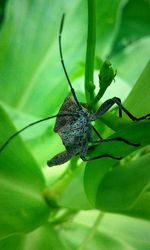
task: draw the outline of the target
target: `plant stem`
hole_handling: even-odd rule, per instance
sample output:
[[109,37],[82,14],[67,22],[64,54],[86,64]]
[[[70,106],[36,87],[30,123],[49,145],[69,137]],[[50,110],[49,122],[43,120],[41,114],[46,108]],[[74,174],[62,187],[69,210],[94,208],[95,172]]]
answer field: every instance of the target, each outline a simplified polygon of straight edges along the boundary
[[65,171],[65,172],[54,184],[47,187],[44,191],[43,195],[45,199],[50,207],[58,208],[59,207],[57,203],[57,201],[59,198],[59,197],[68,183],[71,181],[72,177],[72,173],[69,168]]
[[66,170],[59,178],[55,183],[49,186],[47,186],[43,193],[43,195],[45,199],[49,206],[55,208],[59,208],[58,202],[59,198],[68,184],[71,182],[74,177],[76,173],[76,172],[80,171],[77,164],[77,158],[73,159],[72,159],[67,169]]
[[93,82],[94,62],[95,51],[96,33],[96,16],[95,11],[96,7],[95,0],[88,0],[88,25],[87,44],[86,54],[85,73],[85,93],[87,102],[89,105],[93,102],[94,98],[94,92],[95,86]]
[[89,233],[85,238],[78,248],[76,249],[78,250],[82,250],[86,249],[86,246],[89,242],[94,236],[100,223],[104,216],[104,213],[100,212],[100,213],[96,219],[92,227],[90,232]]

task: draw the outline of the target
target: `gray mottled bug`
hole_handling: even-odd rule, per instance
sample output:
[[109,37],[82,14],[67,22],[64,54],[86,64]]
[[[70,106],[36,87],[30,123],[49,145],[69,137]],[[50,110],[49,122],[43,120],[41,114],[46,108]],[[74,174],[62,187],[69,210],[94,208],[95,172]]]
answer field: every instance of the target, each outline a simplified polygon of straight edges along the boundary
[[[98,159],[104,157],[108,157],[114,159],[120,160],[122,157],[113,156],[109,154],[105,154],[94,157],[87,157],[87,153],[89,144],[93,145],[106,142],[121,141],[129,145],[137,147],[141,144],[132,143],[125,139],[120,137],[105,139],[102,138],[99,133],[91,123],[93,121],[99,118],[111,108],[115,103],[119,108],[119,116],[122,117],[122,111],[133,121],[137,121],[146,119],[150,119],[150,114],[143,116],[138,118],[134,116],[121,104],[121,100],[117,97],[112,98],[105,101],[95,113],[91,114],[78,100],[67,73],[64,62],[62,53],[61,38],[65,15],[63,14],[60,27],[59,38],[59,47],[60,55],[62,66],[72,93],[72,97],[67,97],[61,107],[57,115],[52,116],[41,119],[30,124],[18,131],[10,137],[8,139],[0,148],[0,152],[7,146],[10,141],[20,133],[26,129],[38,123],[54,118],[56,118],[56,124],[55,122],[54,132],[58,133],[61,138],[66,150],[63,152],[58,154],[51,159],[47,163],[49,167],[51,167],[56,165],[60,165],[66,162],[76,155],[79,155],[83,161],[88,161]],[[94,140],[92,135],[93,130],[99,138],[98,140]]]

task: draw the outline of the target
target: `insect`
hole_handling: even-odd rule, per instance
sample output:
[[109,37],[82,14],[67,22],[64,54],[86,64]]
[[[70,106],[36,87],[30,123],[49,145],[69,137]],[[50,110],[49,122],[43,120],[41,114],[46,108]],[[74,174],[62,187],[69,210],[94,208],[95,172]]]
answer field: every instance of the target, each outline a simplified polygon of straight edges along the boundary
[[[56,118],[56,124],[55,122],[54,132],[58,133],[64,145],[66,150],[58,154],[51,159],[47,163],[49,167],[51,167],[56,165],[60,165],[70,160],[74,156],[78,154],[83,161],[89,161],[105,157],[119,160],[122,158],[108,154],[99,155],[94,157],[87,157],[87,153],[89,148],[89,143],[92,145],[108,142],[119,141],[135,147],[137,147],[141,144],[136,144],[129,141],[125,139],[120,137],[105,139],[103,139],[99,133],[91,123],[93,121],[100,118],[104,114],[115,104],[119,107],[119,116],[122,117],[122,112],[125,112],[128,117],[133,121],[138,121],[150,118],[150,113],[144,116],[138,118],[134,116],[122,105],[121,101],[118,97],[114,97],[104,102],[95,113],[90,113],[86,107],[85,107],[79,102],[74,89],[69,78],[63,59],[61,38],[64,22],[65,14],[63,14],[61,21],[59,35],[59,48],[61,63],[71,91],[73,97],[67,97],[63,103],[57,115],[47,117],[29,124],[25,127],[21,129],[14,134],[0,147],[0,153],[8,144],[12,140],[20,133],[26,129],[38,123],[54,118]],[[98,140],[93,140],[93,130],[99,138]]]

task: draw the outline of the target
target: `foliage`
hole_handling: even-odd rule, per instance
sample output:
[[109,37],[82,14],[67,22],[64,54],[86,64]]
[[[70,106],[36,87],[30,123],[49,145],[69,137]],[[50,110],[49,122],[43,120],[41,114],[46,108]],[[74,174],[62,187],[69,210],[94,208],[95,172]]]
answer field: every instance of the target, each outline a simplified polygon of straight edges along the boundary
[[[103,137],[109,137],[120,136],[135,143],[141,143],[138,149],[120,142],[112,142],[96,146],[89,154],[93,156],[105,153],[110,153],[116,156],[124,156],[124,159],[120,161],[104,158],[84,164],[75,156],[68,164],[50,169],[46,166],[46,161],[62,150],[63,146],[58,136],[53,132],[54,120],[40,124],[26,131],[12,141],[0,155],[0,249],[9,250],[72,249],[108,249],[119,249],[126,250],[135,249],[142,250],[150,248],[149,236],[150,232],[150,141],[150,120],[132,123],[125,115],[120,120],[115,109],[102,117],[95,125]],[[78,97],[81,101],[85,103],[85,93],[88,87],[88,81],[83,90],[84,83],[83,78],[85,69],[89,70],[86,54],[87,13],[87,2],[79,0],[73,1],[41,0],[7,0],[3,15],[0,33],[0,133],[0,146],[13,133],[27,124],[45,116],[56,114],[69,91],[65,77],[61,67],[58,48],[58,38],[59,26],[62,12],[66,12],[65,26],[63,32],[63,52],[67,69]],[[96,32],[94,84],[95,86],[95,94],[99,94],[99,84],[98,73],[101,63],[108,58],[112,62],[113,68],[118,70],[114,81],[109,85],[114,76],[113,70],[109,66],[111,79],[100,96],[102,101],[117,95],[124,101],[124,105],[136,116],[140,116],[150,112],[149,108],[150,88],[149,82],[150,68],[149,59],[150,55],[149,12],[150,7],[147,0],[115,0],[111,6],[109,0],[96,0],[95,18]],[[90,60],[94,59],[91,55]]]

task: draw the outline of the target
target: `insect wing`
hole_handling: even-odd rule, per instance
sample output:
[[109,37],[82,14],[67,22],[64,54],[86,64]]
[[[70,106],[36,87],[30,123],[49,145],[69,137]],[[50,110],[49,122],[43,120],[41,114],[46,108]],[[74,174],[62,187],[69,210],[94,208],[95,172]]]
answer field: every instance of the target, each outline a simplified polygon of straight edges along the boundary
[[[74,100],[70,97],[67,97],[63,103],[58,113],[58,114],[69,113],[74,113],[78,111],[78,107]],[[74,116],[66,116],[62,117],[57,117],[54,129],[54,131],[58,133],[63,127],[64,129],[66,125],[71,124],[74,122],[75,118]]]

